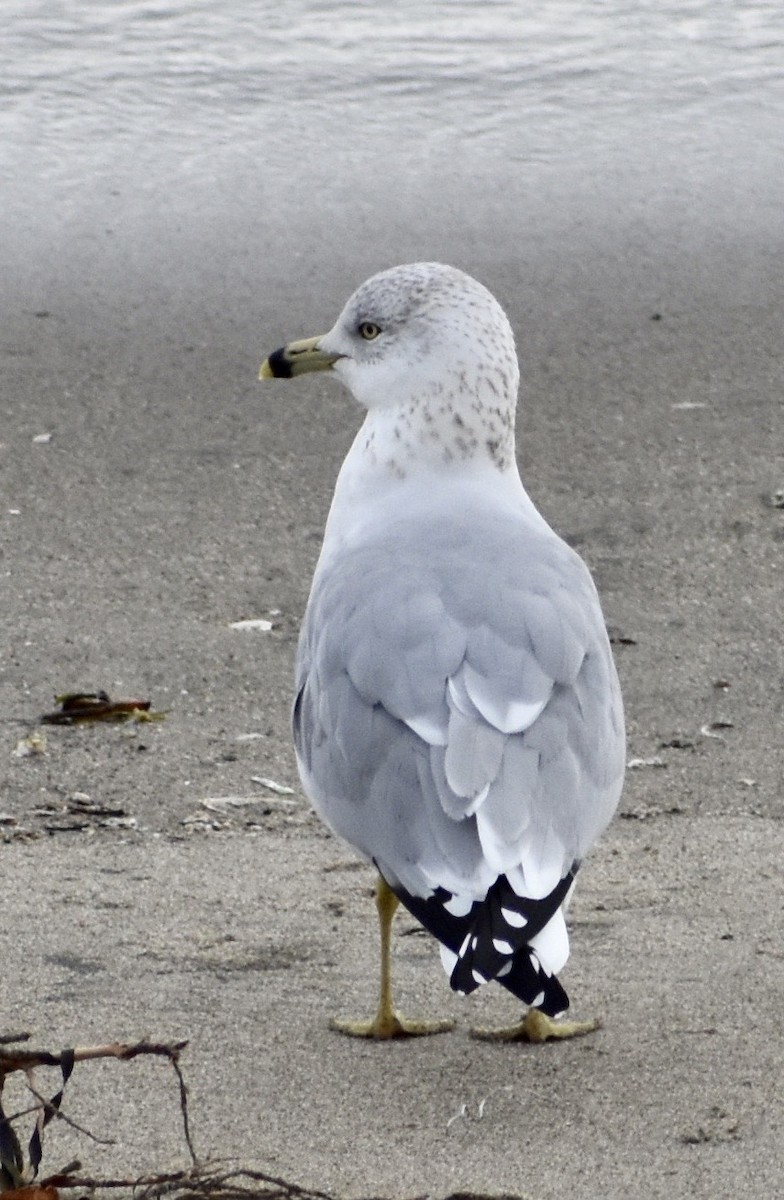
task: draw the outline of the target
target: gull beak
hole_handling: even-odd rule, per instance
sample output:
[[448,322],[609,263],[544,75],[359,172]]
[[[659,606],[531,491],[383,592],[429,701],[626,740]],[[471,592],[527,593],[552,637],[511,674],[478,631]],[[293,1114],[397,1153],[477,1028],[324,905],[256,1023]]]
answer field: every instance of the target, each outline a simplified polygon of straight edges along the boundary
[[329,370],[342,355],[327,352],[319,349],[323,334],[316,337],[292,342],[272,352],[260,367],[259,379],[288,378],[311,372]]

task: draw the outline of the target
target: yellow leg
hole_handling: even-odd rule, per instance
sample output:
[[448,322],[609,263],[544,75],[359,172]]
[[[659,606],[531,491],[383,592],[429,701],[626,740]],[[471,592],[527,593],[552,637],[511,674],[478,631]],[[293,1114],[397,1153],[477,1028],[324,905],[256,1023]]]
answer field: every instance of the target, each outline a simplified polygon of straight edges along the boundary
[[399,901],[380,875],[376,887],[376,905],[379,919],[381,948],[381,970],[379,1003],[376,1017],[370,1021],[357,1021],[334,1019],[330,1022],[332,1028],[351,1036],[380,1039],[399,1037],[419,1036],[444,1032],[452,1029],[455,1023],[451,1020],[425,1021],[411,1020],[404,1018],[395,1010],[392,999],[391,972],[391,933],[392,923]]
[[473,1037],[481,1040],[502,1041],[521,1041],[540,1043],[550,1040],[559,1040],[582,1036],[600,1029],[602,1024],[600,1019],[582,1022],[570,1021],[556,1021],[537,1009],[531,1008],[521,1021],[512,1026],[499,1028],[477,1028],[470,1031]]

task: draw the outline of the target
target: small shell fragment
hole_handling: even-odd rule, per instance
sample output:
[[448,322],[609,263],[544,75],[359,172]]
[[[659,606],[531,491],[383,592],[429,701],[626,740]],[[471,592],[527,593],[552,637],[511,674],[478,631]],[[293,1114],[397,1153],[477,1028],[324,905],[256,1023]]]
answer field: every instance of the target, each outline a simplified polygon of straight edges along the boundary
[[270,778],[257,776],[251,776],[251,782],[255,783],[279,795],[291,795],[295,794],[295,789],[285,785],[281,784]]
[[31,734],[19,740],[12,752],[12,757],[19,758],[25,758],[34,756],[44,754],[46,749],[46,740],[44,736],[38,733],[31,733]]
[[137,826],[137,819],[129,815],[121,816],[110,816],[103,818],[98,821],[98,825],[102,828],[109,829],[135,829]]
[[208,797],[200,799],[199,804],[211,811],[224,813],[228,809],[249,806],[261,802],[258,796],[225,795],[225,796]]
[[263,618],[256,618],[254,619],[244,619],[236,621],[230,623],[229,628],[236,630],[250,630],[262,632],[268,632],[272,630],[273,624],[270,620]]

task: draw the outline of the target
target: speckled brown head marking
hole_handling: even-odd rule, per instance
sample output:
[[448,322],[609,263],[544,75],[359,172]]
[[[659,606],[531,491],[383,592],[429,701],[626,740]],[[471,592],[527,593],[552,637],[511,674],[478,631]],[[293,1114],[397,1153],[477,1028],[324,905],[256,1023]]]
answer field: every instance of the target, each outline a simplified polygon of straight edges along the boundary
[[348,301],[336,325],[319,343],[321,350],[338,356],[334,368],[368,410],[394,413],[389,468],[397,473],[406,470],[406,459],[439,459],[446,464],[488,457],[498,469],[505,470],[514,459],[514,423],[519,372],[511,326],[499,304],[484,286],[454,267],[429,262],[403,265],[377,274],[362,284]]

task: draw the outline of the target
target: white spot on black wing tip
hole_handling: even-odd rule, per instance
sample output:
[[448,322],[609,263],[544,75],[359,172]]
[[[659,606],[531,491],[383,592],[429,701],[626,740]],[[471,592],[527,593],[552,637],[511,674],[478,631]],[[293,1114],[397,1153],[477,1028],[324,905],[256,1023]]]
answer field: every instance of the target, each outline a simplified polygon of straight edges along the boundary
[[522,914],[508,908],[502,907],[501,914],[505,921],[511,926],[515,928],[523,928],[528,922],[527,918]]
[[496,973],[496,978],[499,979],[503,978],[511,972],[513,966],[513,962],[511,959],[503,965]]
[[494,948],[499,954],[506,955],[512,955],[514,952],[514,948],[511,943],[505,940],[497,938],[492,939]]
[[537,995],[531,1002],[531,1007],[537,1008],[543,1003],[545,998],[545,993],[542,989]]

